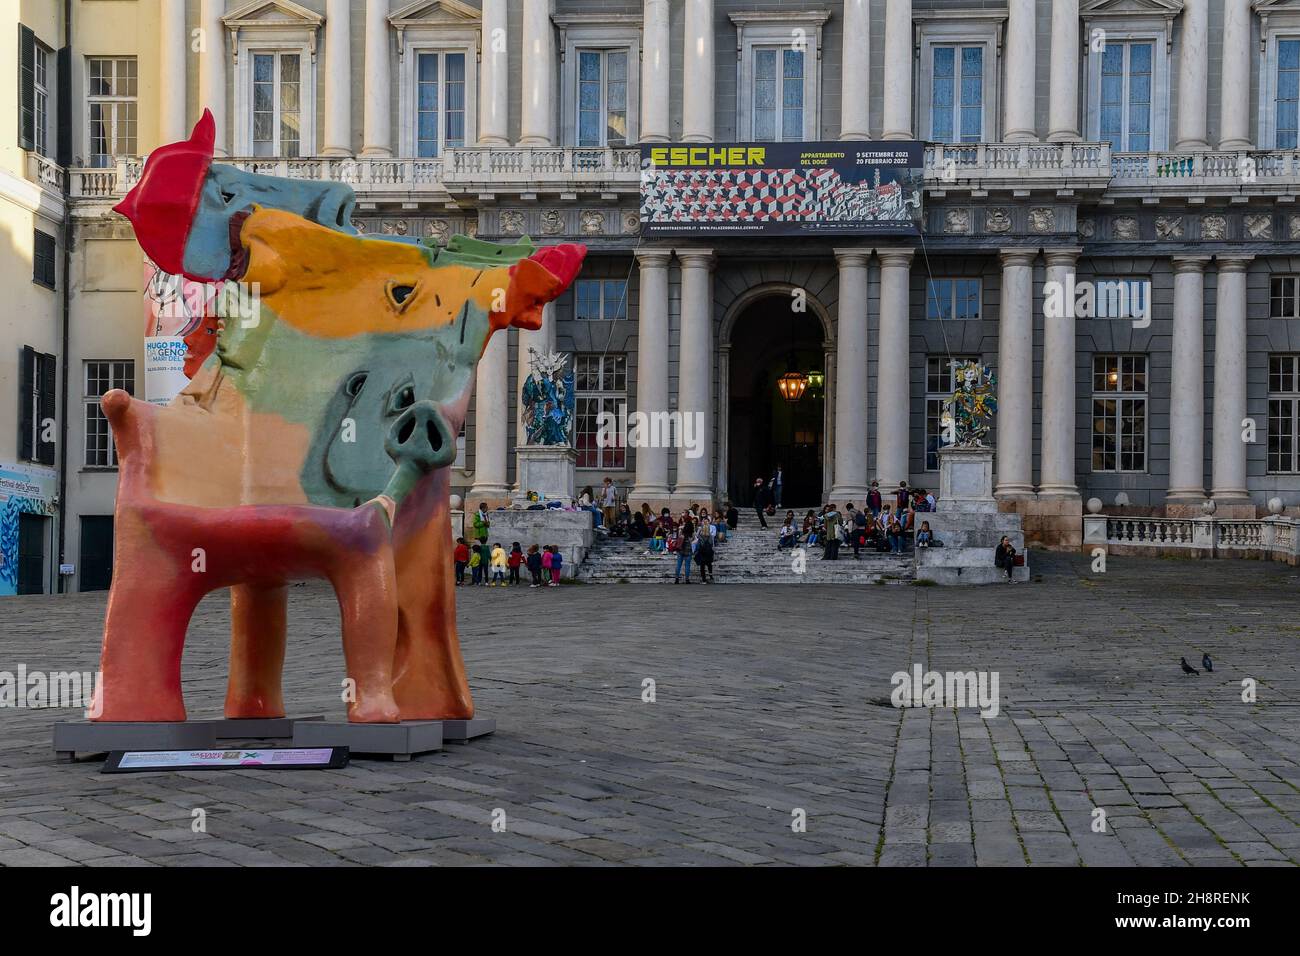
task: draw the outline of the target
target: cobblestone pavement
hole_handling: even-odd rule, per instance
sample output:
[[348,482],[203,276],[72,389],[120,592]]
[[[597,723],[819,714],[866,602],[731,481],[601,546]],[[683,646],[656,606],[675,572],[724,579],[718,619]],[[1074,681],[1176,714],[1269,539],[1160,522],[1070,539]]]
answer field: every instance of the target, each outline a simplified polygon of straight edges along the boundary
[[[1039,557],[1039,583],[972,590],[893,586],[573,586],[558,589],[460,592],[461,633],[480,712],[498,718],[497,735],[402,763],[357,759],[345,770],[100,775],[98,763],[57,764],[50,750],[51,725],[70,711],[0,709],[0,864],[183,865],[671,864],[1293,865],[1300,860],[1300,626],[1297,569],[1258,563],[1111,559],[1109,573],[1094,576],[1081,558]],[[94,669],[104,595],[7,599],[0,603],[0,671]],[[286,698],[296,713],[342,713],[335,693],[343,673],[335,603],[323,586],[292,589]],[[890,675],[916,664],[926,669],[999,672],[1000,715],[986,721],[974,710],[892,708]],[[196,615],[183,670],[191,717],[218,716],[224,692],[226,607],[212,595]],[[1184,677],[1178,658],[1198,663],[1208,650],[1215,673]],[[1242,703],[1242,679],[1258,681],[1258,702]],[[190,830],[195,808],[206,809],[207,833]],[[493,832],[492,814],[504,809],[507,831]],[[655,681],[655,702],[642,702],[644,679]],[[1095,807],[1105,811],[1105,832],[1094,832]],[[807,832],[791,829],[802,809]]]

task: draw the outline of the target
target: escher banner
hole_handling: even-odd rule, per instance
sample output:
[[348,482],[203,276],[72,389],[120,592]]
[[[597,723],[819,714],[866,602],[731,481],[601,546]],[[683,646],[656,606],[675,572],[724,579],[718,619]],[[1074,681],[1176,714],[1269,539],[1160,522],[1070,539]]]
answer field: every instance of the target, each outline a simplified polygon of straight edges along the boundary
[[918,142],[818,142],[810,143],[641,145],[640,217],[643,236],[668,235],[791,236],[806,235],[917,235],[920,231],[923,188],[923,144]]

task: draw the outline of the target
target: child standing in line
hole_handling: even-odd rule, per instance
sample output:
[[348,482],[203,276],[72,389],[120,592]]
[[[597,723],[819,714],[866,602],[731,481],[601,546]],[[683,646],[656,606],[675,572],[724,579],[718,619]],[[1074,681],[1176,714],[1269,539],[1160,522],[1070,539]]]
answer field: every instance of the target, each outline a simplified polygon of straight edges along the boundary
[[471,550],[469,557],[469,565],[471,572],[471,585],[479,585],[483,574],[482,559],[481,552],[477,546]]
[[551,568],[551,579],[550,586],[558,586],[560,582],[563,559],[562,555],[558,546],[551,545],[551,550],[552,559]]
[[455,585],[460,586],[465,585],[465,571],[470,559],[469,548],[465,538],[457,537],[454,551]]
[[526,562],[532,578],[531,588],[542,587],[542,581],[543,559],[536,544],[530,545],[527,557]]
[[478,547],[480,557],[481,575],[479,582],[482,585],[486,586],[489,582],[491,570],[491,551],[486,538],[482,538]]
[[506,554],[500,543],[495,543],[491,552],[492,575],[491,586],[505,586],[504,574],[508,564]]
[[544,546],[542,550],[541,560],[543,572],[543,584],[548,585],[552,582],[544,579],[549,579],[551,574],[551,569],[553,565],[553,555],[550,546]]
[[520,584],[520,567],[523,562],[523,553],[519,542],[514,542],[510,553],[507,559],[509,570],[509,582],[512,586]]

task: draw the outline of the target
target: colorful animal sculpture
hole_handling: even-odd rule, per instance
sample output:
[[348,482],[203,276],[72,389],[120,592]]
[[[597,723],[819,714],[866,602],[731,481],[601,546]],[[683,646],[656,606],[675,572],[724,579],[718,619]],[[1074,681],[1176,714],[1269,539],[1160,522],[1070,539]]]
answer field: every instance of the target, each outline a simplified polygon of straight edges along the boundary
[[154,151],[138,184],[117,208],[131,219],[142,247],[160,267],[199,280],[241,281],[256,305],[250,313],[223,316],[212,352],[172,404],[157,408],[114,389],[101,400],[117,443],[119,463],[114,575],[106,616],[99,721],[185,720],[179,668],[188,622],[200,598],[219,587],[231,590],[232,642],[225,715],[234,718],[284,716],[281,676],[285,652],[287,583],[305,577],[325,577],[338,595],[347,676],[354,682],[348,719],[363,722],[472,717],[473,705],[457,639],[451,566],[448,471],[474,383],[475,366],[492,334],[511,326],[539,329],[542,307],[568,287],[581,266],[586,248],[570,244],[539,250],[526,240],[506,246],[455,237],[446,248],[357,236],[349,223],[352,190],[338,184],[277,180],[212,164],[212,125],[207,113],[188,141]]

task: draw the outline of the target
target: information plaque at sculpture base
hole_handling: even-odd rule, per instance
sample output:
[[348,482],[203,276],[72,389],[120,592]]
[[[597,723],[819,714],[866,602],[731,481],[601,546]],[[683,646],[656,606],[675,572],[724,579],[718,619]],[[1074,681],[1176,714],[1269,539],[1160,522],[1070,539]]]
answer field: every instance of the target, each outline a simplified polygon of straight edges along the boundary
[[102,773],[120,773],[177,770],[270,769],[337,769],[346,767],[349,761],[349,749],[345,747],[323,747],[319,748],[273,748],[149,751],[111,751],[102,768]]

